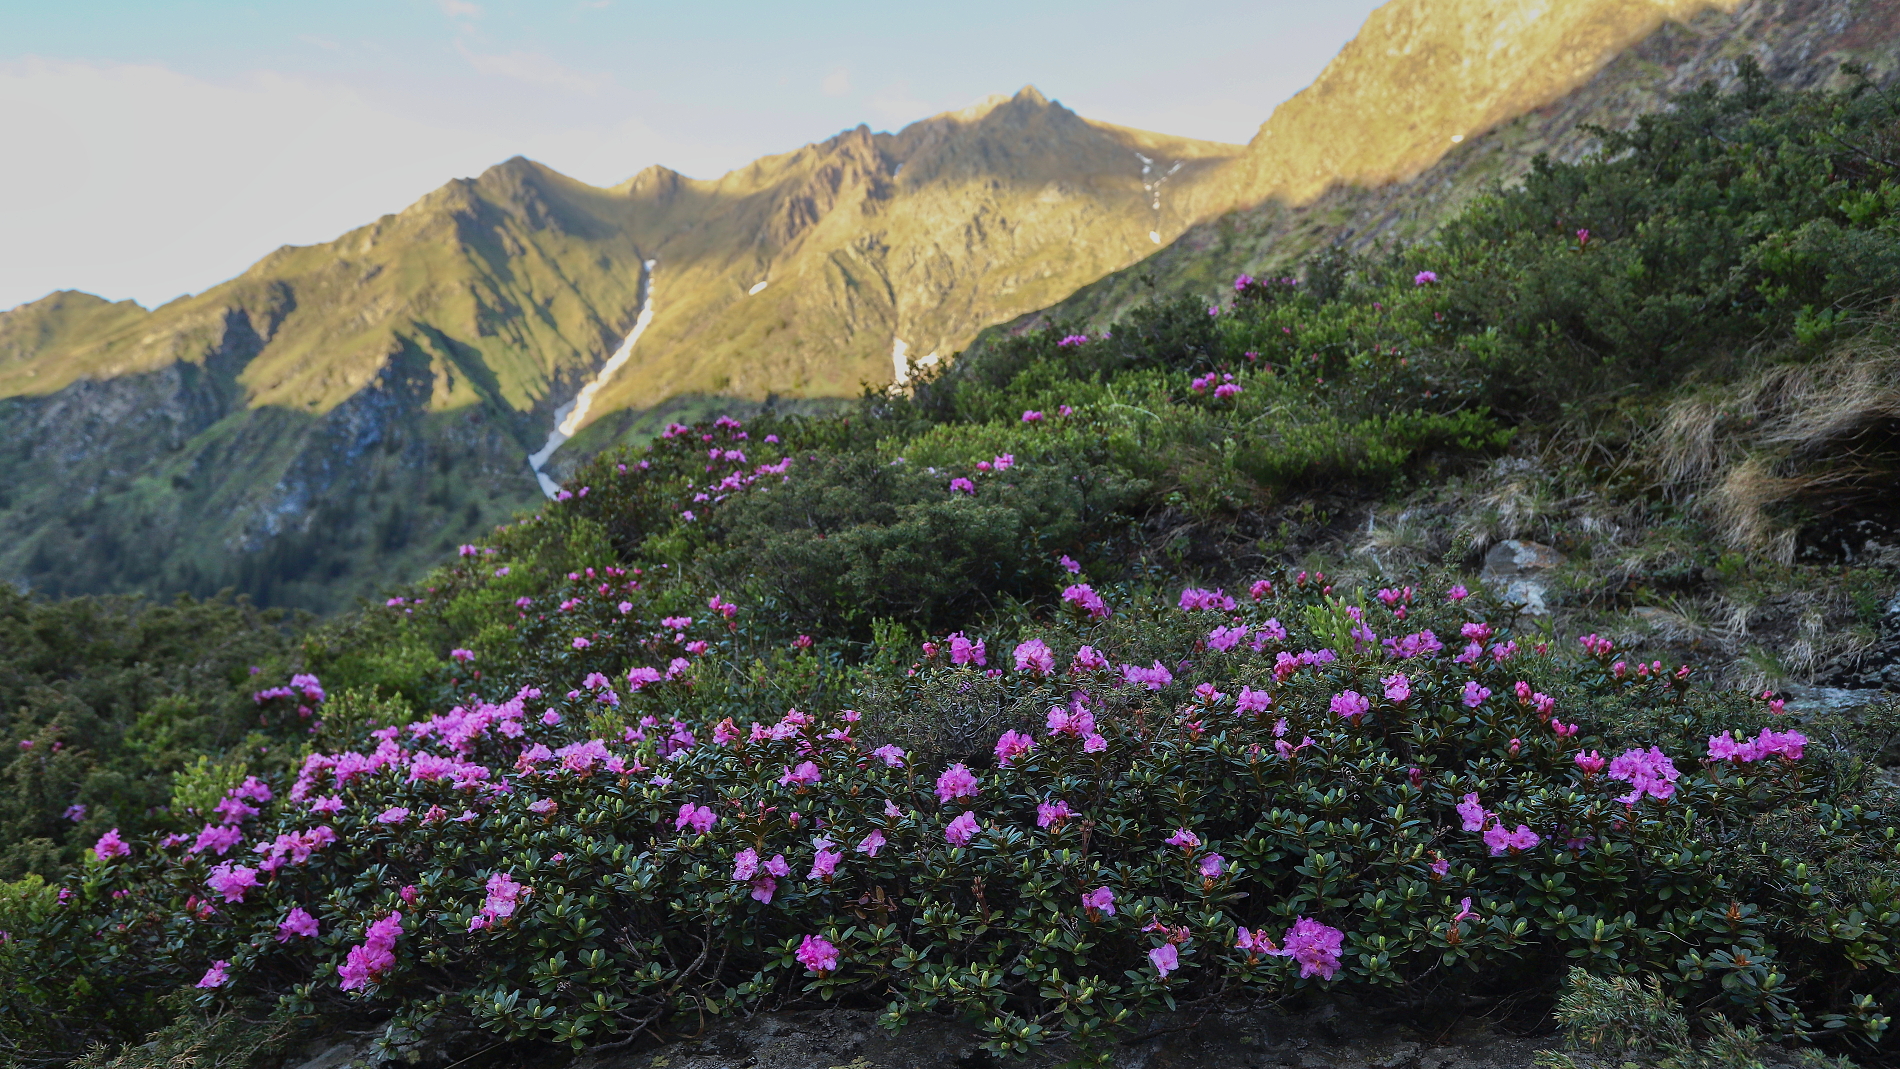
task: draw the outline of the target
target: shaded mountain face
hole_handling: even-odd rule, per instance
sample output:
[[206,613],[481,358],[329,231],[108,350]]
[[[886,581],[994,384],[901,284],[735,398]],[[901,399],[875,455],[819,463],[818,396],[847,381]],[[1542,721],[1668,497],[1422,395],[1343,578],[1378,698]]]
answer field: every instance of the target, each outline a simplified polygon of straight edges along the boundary
[[564,404],[620,343],[651,284],[655,317],[629,363],[597,392],[590,412],[646,411],[673,398],[716,395],[734,402],[838,398],[893,381],[918,361],[951,354],[986,324],[1043,306],[1175,237],[1206,207],[1171,190],[1240,150],[1092,123],[1028,90],[884,135],[861,128],[706,182],[654,168],[610,191],[583,185],[521,158],[445,186],[408,208],[322,246],[280,249],[231,282],[152,311],[64,292],[0,316],[0,575],[50,593],[239,589],[264,602],[326,608],[415,567],[537,499],[529,463]]

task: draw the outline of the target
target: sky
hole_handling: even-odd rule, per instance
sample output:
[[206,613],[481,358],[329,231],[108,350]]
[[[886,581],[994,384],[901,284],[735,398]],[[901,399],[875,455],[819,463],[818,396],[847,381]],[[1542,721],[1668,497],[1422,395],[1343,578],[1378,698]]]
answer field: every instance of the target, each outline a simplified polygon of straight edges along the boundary
[[1244,143],[1277,105],[1308,84],[1356,31],[1378,0],[1134,3],[1121,0],[961,0],[957,3],[534,0],[0,0],[0,310],[69,288],[153,306],[225,281],[279,245],[320,243],[403,207],[452,178],[468,177],[519,153],[594,185],[614,185],[653,163],[707,178],[863,123],[882,131],[1030,84],[1088,118],[1178,135]]

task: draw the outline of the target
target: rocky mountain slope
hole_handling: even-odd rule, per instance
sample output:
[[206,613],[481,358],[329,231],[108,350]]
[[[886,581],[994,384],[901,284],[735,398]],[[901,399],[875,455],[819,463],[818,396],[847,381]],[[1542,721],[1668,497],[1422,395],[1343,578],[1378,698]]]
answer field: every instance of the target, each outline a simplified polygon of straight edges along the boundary
[[[1105,322],[1156,291],[1219,294],[1237,273],[1294,274],[1318,250],[1336,242],[1355,252],[1420,240],[1476,196],[1521,178],[1538,154],[1576,161],[1597,145],[1590,126],[1623,128],[1676,94],[1706,82],[1729,85],[1743,56],[1753,57],[1776,84],[1803,89],[1840,84],[1842,63],[1863,65],[1876,82],[1891,83],[1900,71],[1900,4],[1892,0],[1637,0],[1595,3],[1398,0],[1377,10],[1362,32],[1307,90],[1278,108],[1238,160],[1218,176],[1228,208],[1190,227],[1180,238],[1141,263],[1083,288],[1071,298],[1006,326],[1017,331],[1055,320]],[[1355,120],[1368,123],[1373,136],[1357,139],[1327,138],[1325,132]]]
[[[1356,250],[1420,237],[1481,191],[1522,174],[1539,151],[1574,159],[1594,143],[1584,124],[1621,125],[1685,86],[1729,77],[1745,53],[1785,84],[1816,85],[1853,59],[1890,78],[1900,31],[1900,0],[1392,0],[1306,91],[1277,109],[1245,148],[1172,138],[1088,121],[1029,88],[887,134],[859,128],[708,181],[653,167],[614,189],[591,188],[524,159],[511,160],[326,245],[280,249],[231,282],[153,311],[65,292],[0,316],[0,576],[49,593],[240,589],[265,602],[327,608],[416,567],[536,498],[532,453],[557,477],[613,441],[642,438],[674,415],[832,403],[954,355],[990,324],[1102,323],[1156,291],[1216,293],[1238,272],[1287,273],[1334,241]],[[564,408],[620,347],[650,297],[648,326],[579,408]]]
[[1044,306],[1178,234],[1205,206],[1154,191],[1231,158],[1237,149],[1091,123],[1030,89],[884,135],[861,128],[707,182],[655,168],[610,191],[587,186],[520,158],[443,187],[404,211],[321,246],[279,249],[234,281],[152,311],[67,292],[0,314],[0,530],[0,574],[49,593],[237,587],[264,601],[324,608],[414,567],[535,498],[529,463],[564,403],[621,342],[651,286],[655,319],[628,364],[597,394],[591,412],[649,412],[662,402],[713,395],[747,401],[844,397],[907,370],[906,348],[924,361],[962,346],[985,324]]

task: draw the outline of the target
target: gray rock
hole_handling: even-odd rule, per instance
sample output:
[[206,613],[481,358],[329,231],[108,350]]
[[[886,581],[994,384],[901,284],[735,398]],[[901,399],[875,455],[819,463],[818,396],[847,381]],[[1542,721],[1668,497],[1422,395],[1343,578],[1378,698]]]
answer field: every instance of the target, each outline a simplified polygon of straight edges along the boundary
[[1498,542],[1486,555],[1480,581],[1506,602],[1523,605],[1522,611],[1531,615],[1546,615],[1549,611],[1546,598],[1553,570],[1564,562],[1564,556],[1551,547],[1537,543],[1512,539]]
[[1848,689],[1790,684],[1786,688],[1789,695],[1786,710],[1791,713],[1810,714],[1829,712],[1841,712],[1855,709],[1887,695],[1885,691],[1875,689]]

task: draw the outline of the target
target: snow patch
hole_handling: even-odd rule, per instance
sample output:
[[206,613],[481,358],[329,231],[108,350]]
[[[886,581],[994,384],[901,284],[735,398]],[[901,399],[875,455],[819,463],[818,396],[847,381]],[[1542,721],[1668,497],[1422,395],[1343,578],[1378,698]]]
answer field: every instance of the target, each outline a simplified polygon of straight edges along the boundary
[[747,292],[747,296],[755,295],[766,289],[770,280],[762,280],[751,287]]
[[648,259],[643,265],[645,273],[641,308],[633,328],[593,378],[585,384],[574,398],[555,411],[556,426],[550,432],[542,449],[528,457],[530,467],[545,495],[552,498],[560,487],[542,469],[557,449],[575,434],[585,422],[594,399],[599,390],[630,358],[635,344],[653,320],[654,313],[653,302],[654,271],[658,260]]

